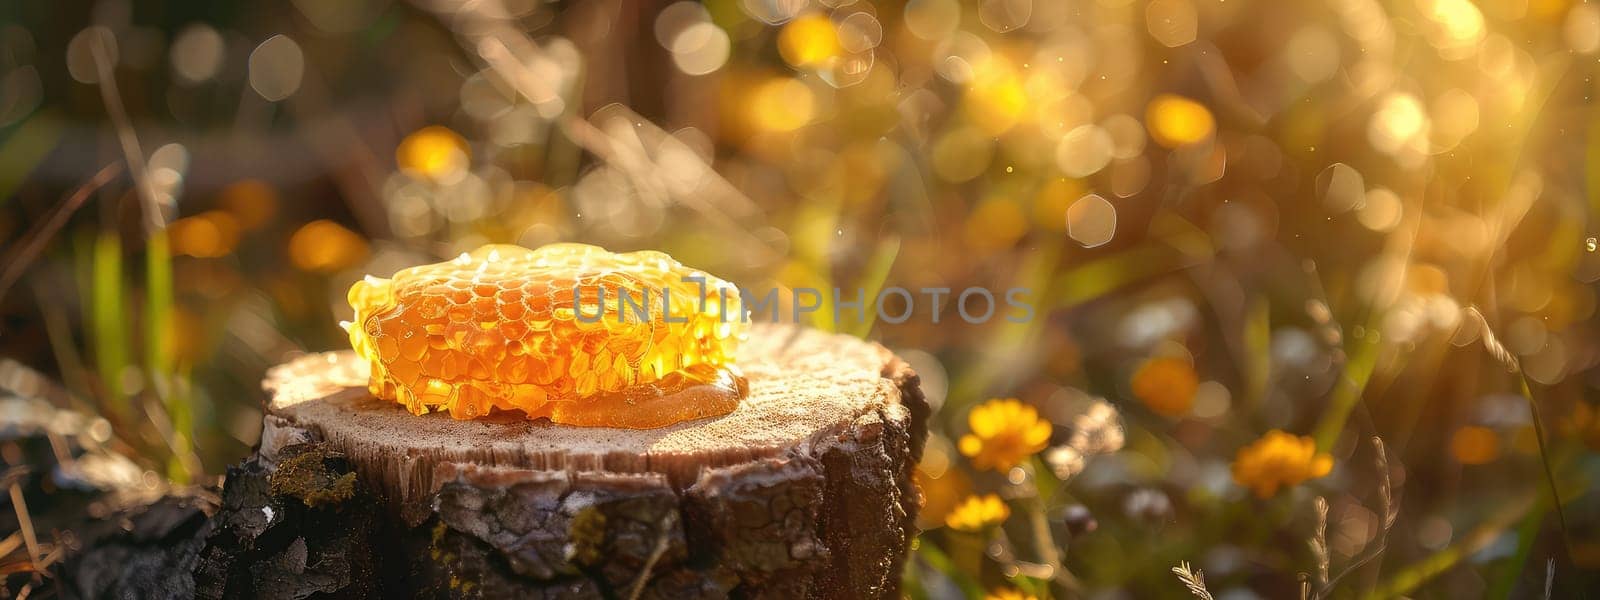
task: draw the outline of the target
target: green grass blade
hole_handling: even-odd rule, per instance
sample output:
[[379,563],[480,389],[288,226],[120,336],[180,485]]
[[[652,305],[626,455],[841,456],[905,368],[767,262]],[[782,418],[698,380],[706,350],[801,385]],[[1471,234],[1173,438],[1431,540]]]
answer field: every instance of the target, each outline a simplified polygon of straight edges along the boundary
[[144,364],[146,372],[171,421],[174,455],[168,465],[168,476],[177,482],[188,482],[192,474],[189,470],[187,458],[193,455],[193,412],[188,399],[186,376],[178,372],[174,361],[173,316],[174,309],[172,268],[168,235],[163,228],[151,233],[146,245],[146,269],[144,317]]
[[1243,409],[1251,413],[1260,406],[1267,392],[1271,369],[1271,339],[1270,306],[1265,299],[1257,299],[1251,303],[1247,310],[1243,336],[1246,356],[1241,357],[1245,395]]
[[[992,327],[981,347],[983,353],[991,357],[1024,355],[1035,346],[1044,329],[1038,325],[1054,306],[1044,304],[1043,299],[1054,299],[1049,289],[1055,289],[1060,284],[1052,284],[1050,279],[1063,257],[1063,245],[1059,243],[1042,243],[1040,248],[1031,251],[1022,257],[1016,276],[1009,287],[1027,290],[1022,299],[1034,309],[1030,319],[1025,315],[1005,315],[1005,308],[996,308],[995,317],[999,322]],[[951,383],[948,403],[942,411],[948,415],[962,414],[966,407],[978,402],[1008,365],[1006,360],[979,361]],[[960,319],[953,305],[945,310],[946,318]],[[1002,307],[1005,303],[1003,293],[995,293]],[[956,300],[948,299],[952,305]]]
[[164,230],[152,234],[147,244],[146,253],[145,344],[145,366],[157,383],[157,390],[165,395],[167,383],[162,380],[173,372],[172,314],[173,310],[173,280],[168,237]]
[[879,294],[884,288],[899,252],[901,245],[899,236],[890,236],[880,242],[872,257],[868,261],[865,273],[861,279],[861,287],[864,291],[865,302],[861,310],[863,317],[848,333],[857,337],[866,337],[872,329],[878,316],[875,301]]
[[120,235],[114,231],[105,231],[98,235],[94,243],[92,271],[90,286],[91,323],[90,340],[98,373],[106,393],[104,402],[113,414],[124,417],[130,414],[122,381],[123,370],[128,366],[128,338],[124,298],[122,254]]
[[[1361,399],[1367,383],[1375,370],[1380,346],[1377,335],[1368,335],[1352,340],[1349,360],[1330,398],[1329,407],[1317,424],[1314,435],[1319,450],[1326,451],[1332,448],[1343,431],[1348,416]],[[1377,331],[1369,327],[1368,331]]]
[[970,598],[981,598],[985,595],[982,585],[963,569],[957,567],[948,555],[944,553],[938,545],[924,540],[915,546],[914,555],[934,570],[947,577]]
[[1438,551],[1413,564],[1407,566],[1376,588],[1362,597],[1371,600],[1394,598],[1409,595],[1424,584],[1453,567],[1461,561],[1489,545],[1538,503],[1539,493],[1527,493],[1505,505],[1493,514],[1484,522],[1461,537],[1457,542]]

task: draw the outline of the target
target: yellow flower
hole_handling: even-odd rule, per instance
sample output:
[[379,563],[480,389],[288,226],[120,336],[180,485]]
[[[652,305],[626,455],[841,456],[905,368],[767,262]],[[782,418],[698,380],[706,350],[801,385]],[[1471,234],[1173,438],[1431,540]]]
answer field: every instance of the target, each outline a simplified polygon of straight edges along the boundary
[[1259,498],[1268,498],[1274,496],[1280,488],[1296,485],[1308,479],[1321,477],[1331,472],[1332,458],[1326,454],[1317,452],[1314,440],[1310,437],[1298,436],[1278,430],[1272,430],[1251,444],[1239,450],[1232,467],[1233,479],[1240,485],[1251,488]]
[[1166,416],[1181,416],[1188,413],[1192,406],[1198,386],[1198,378],[1193,368],[1187,361],[1168,357],[1159,357],[1146,360],[1134,374],[1131,384],[1133,394],[1153,411]]
[[989,592],[985,596],[985,600],[1037,600],[1037,597],[1012,588],[1000,588]]
[[970,458],[977,469],[1007,470],[1029,456],[1044,449],[1049,441],[1052,429],[1050,422],[1039,418],[1036,409],[1013,399],[992,399],[973,409],[969,414],[969,425],[971,432],[959,439],[959,451]]
[[1003,522],[1010,514],[1009,508],[997,495],[990,494],[983,496],[969,496],[946,517],[946,525],[955,530],[974,532]]

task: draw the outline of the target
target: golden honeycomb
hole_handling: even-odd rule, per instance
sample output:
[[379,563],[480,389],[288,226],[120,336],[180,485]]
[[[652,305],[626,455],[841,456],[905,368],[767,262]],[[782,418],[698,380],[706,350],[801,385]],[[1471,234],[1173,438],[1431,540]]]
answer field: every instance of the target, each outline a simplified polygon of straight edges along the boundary
[[353,348],[371,365],[370,389],[375,396],[400,403],[415,415],[444,409],[456,419],[482,418],[498,408],[569,425],[648,428],[732,412],[748,388],[731,361],[746,328],[736,291],[722,280],[686,267],[662,252],[646,251],[619,254],[584,244],[551,244],[535,250],[506,245],[489,245],[446,262],[403,269],[390,279],[370,277],[353,285],[347,295],[356,317],[347,327]]

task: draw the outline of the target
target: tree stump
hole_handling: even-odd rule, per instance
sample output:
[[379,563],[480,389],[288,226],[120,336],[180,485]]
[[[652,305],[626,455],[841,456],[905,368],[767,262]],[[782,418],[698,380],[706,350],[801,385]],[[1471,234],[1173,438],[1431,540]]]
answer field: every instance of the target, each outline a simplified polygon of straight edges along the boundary
[[[512,416],[461,422],[439,413],[419,417],[367,393],[364,365],[349,351],[308,355],[270,370],[264,384],[271,395],[257,461],[270,471],[274,488],[305,479],[297,498],[348,499],[351,483],[377,503],[385,527],[377,550],[385,595],[607,597],[761,597],[864,598],[895,597],[918,506],[911,473],[922,451],[928,407],[909,366],[879,345],[790,325],[756,325],[740,350],[738,364],[750,382],[750,394],[732,414],[647,430],[570,427]],[[301,459],[307,443],[319,445],[318,465],[331,455],[348,464],[357,481],[347,482]]]

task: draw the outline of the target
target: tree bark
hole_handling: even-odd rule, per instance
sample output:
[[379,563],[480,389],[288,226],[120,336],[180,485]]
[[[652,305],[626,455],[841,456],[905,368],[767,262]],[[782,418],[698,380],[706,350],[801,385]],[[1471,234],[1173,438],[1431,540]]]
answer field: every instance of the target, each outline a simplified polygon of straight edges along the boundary
[[[895,598],[919,502],[910,477],[923,447],[928,408],[913,370],[890,352],[872,343],[787,325],[761,325],[741,348],[738,363],[750,381],[751,394],[732,414],[645,431],[570,427],[512,417],[458,422],[441,413],[417,417],[368,395],[360,363],[349,352],[308,355],[272,370],[265,383],[271,396],[259,455],[229,480],[218,525],[204,555],[197,587],[223,595],[306,581],[304,574],[284,581],[262,572],[283,566],[304,573],[335,562],[337,573],[316,590],[358,596],[373,594],[452,597],[769,598]],[[268,535],[275,517],[318,525],[323,531]],[[257,548],[270,538],[276,560],[238,561],[239,549]]]

